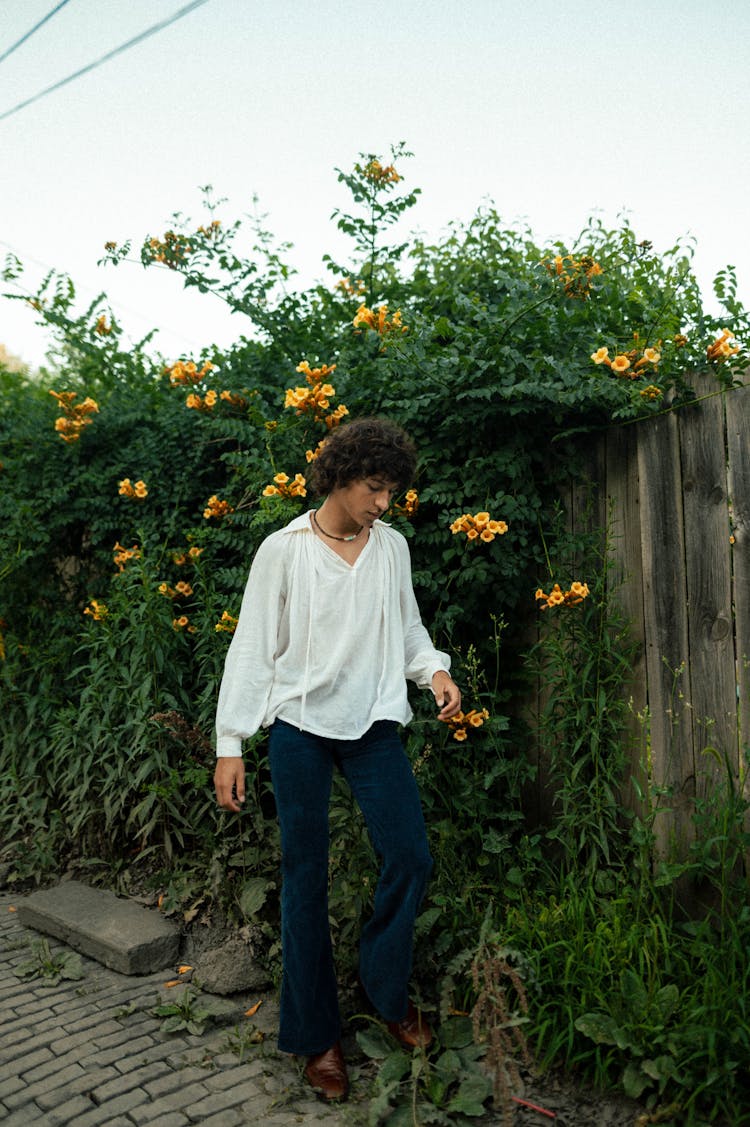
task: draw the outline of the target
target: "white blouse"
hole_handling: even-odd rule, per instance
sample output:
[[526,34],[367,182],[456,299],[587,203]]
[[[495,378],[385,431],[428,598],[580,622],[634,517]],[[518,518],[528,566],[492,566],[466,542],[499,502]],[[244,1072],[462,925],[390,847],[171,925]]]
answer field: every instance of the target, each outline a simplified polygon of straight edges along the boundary
[[406,677],[427,689],[436,671],[450,669],[450,656],[437,650],[421,621],[412,585],[410,558],[406,538],[386,524],[377,520],[361,553],[351,566],[316,536],[307,512],[268,537],[259,547],[252,564],[237,627],[227,654],[220,691],[216,723],[217,756],[240,756],[242,741],[278,718],[317,735],[339,739],[359,739],[376,720],[390,719],[405,724],[412,718],[406,690]]

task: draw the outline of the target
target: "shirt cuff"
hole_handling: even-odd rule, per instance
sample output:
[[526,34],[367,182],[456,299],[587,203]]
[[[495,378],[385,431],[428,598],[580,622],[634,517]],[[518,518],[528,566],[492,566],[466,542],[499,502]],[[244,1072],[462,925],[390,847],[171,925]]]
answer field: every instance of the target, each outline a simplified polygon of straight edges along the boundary
[[432,679],[437,672],[446,672],[450,676],[450,671],[443,662],[439,662],[429,666],[422,672],[422,676],[417,682],[418,688],[431,689],[432,685]]
[[232,757],[241,757],[242,753],[241,738],[234,736],[222,736],[217,739],[216,750],[216,754],[217,758]]

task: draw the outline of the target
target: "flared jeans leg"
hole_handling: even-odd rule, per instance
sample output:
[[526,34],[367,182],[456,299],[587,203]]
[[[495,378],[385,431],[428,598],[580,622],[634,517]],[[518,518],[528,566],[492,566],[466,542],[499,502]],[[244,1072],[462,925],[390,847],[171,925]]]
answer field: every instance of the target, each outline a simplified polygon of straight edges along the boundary
[[328,916],[328,855],[329,837],[328,814],[334,759],[320,740],[277,720],[270,730],[269,758],[281,834],[282,864],[281,912],[282,922],[282,979],[278,1046],[281,1051],[310,1056],[326,1051],[340,1038],[341,1026]]
[[363,928],[360,945],[360,977],[374,1008],[388,1021],[400,1021],[406,1014],[412,959],[414,922],[432,866],[416,784],[394,722],[378,721],[361,739],[351,741],[333,740],[305,733],[278,720],[272,725],[269,755],[282,839],[282,977],[279,1049],[300,1055],[314,1055],[327,1049],[339,1038],[341,1028],[328,915],[328,815],[333,767],[343,772],[363,813],[380,866],[373,913]]
[[369,835],[380,864],[372,915],[364,924],[360,938],[359,965],[360,980],[373,1006],[386,1021],[399,1021],[407,1015],[408,987],[412,966],[414,924],[433,865],[429,849],[417,785],[395,723],[382,722],[373,726],[359,742],[347,747],[341,758],[340,767],[364,816]]

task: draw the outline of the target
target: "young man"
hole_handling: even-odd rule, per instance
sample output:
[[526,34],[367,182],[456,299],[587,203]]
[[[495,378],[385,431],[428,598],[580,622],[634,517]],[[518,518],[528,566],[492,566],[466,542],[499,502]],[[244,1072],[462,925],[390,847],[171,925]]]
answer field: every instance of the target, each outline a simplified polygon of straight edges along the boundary
[[319,509],[306,512],[262,542],[253,560],[236,631],[227,655],[217,714],[216,796],[221,807],[237,813],[246,796],[241,741],[264,727],[270,728],[269,757],[282,840],[282,980],[278,1048],[308,1058],[304,1075],[325,1100],[345,1099],[349,1086],[340,1044],[340,1019],[328,917],[328,808],[333,768],[343,772],[362,811],[381,867],[372,916],[364,926],[360,942],[359,977],[370,1000],[397,1039],[410,1046],[429,1044],[432,1031],[408,998],[414,922],[432,866],[417,788],[397,730],[411,718],[405,679],[433,691],[442,721],[460,711],[460,691],[449,675],[450,658],[435,649],[421,621],[413,591],[408,546],[403,536],[381,521],[395,495],[410,485],[416,462],[413,444],[401,429],[383,419],[359,419],[334,429],[311,467],[311,487],[326,498]]

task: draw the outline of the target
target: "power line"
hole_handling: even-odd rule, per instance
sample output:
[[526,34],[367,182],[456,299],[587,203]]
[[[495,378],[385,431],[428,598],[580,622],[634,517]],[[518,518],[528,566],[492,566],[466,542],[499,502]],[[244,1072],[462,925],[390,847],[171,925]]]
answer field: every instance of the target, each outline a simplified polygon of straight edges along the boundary
[[68,0],[62,0],[55,7],[15,43],[0,56],[0,64],[13,53],[13,52],[25,42],[50,19],[63,7],[70,1]]
[[192,0],[194,1],[179,10],[171,16],[155,25],[91,63],[13,107],[0,115],[0,122],[35,102],[91,71],[172,24],[188,14],[193,10],[207,2],[207,0]]

